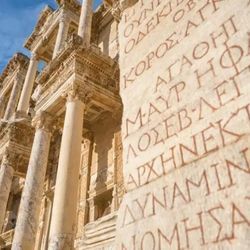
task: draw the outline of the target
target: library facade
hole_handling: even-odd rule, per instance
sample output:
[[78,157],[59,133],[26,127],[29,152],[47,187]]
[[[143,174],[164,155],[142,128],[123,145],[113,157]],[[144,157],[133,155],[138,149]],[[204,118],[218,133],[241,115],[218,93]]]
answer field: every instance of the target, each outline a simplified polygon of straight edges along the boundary
[[93,0],[57,0],[57,9],[45,5],[39,16],[33,31],[24,43],[24,47],[30,51],[30,57],[18,52],[9,61],[0,76],[0,249],[25,250],[174,250],[199,249],[248,250],[250,246],[250,31],[250,0],[104,0],[96,10],[92,10]]

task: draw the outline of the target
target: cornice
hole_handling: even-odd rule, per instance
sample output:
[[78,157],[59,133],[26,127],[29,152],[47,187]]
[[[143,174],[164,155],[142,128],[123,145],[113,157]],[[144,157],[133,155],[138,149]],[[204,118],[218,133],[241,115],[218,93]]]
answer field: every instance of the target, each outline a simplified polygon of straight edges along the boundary
[[15,54],[10,60],[0,76],[0,89],[3,82],[6,78],[8,76],[14,72],[18,67],[26,70],[28,69],[29,59],[27,56],[19,52]]

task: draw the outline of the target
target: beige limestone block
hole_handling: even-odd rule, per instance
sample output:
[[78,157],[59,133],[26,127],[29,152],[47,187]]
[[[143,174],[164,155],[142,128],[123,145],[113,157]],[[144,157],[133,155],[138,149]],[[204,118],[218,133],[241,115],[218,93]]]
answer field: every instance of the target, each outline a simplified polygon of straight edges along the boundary
[[116,245],[116,250],[159,249],[170,250],[191,249],[223,249],[246,250],[250,248],[250,217],[249,186],[250,168],[250,118],[249,114],[250,74],[249,34],[250,4],[248,0],[206,1],[208,0],[156,1],[140,1],[124,10],[119,27],[120,43],[121,93],[124,108],[122,130],[124,164],[123,169],[126,192],[119,210],[118,215]]

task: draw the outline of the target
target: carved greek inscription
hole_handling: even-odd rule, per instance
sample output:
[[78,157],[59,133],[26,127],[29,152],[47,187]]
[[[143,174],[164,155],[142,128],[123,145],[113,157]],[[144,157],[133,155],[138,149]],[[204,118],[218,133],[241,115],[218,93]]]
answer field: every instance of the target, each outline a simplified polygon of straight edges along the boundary
[[[167,150],[165,150],[148,162],[137,167],[135,166],[133,173],[128,175],[127,184],[127,189],[132,189],[137,188],[150,182],[171,172],[175,169],[184,167],[192,162],[194,162],[208,156],[217,151],[227,146],[237,142],[249,133],[250,129],[250,103],[229,114],[230,115],[207,125],[207,127],[192,135],[185,137],[184,141],[179,141],[176,139],[173,144],[166,147],[163,147]],[[137,157],[138,148],[130,145],[128,151],[128,161],[130,156],[132,160]],[[240,120],[244,121],[244,128],[238,124]],[[140,143],[141,139],[137,142]],[[152,139],[148,139],[149,142]],[[141,146],[138,146],[139,150]],[[148,133],[147,136],[150,138]]]
[[[141,76],[150,69],[151,69],[154,63],[158,60],[162,60],[170,50],[177,46],[182,40],[186,38],[206,20],[206,18],[201,18],[202,22],[198,25],[191,24],[191,21],[185,32],[184,37],[180,37],[179,33],[175,31],[167,35],[164,41],[157,45],[155,49],[147,54],[145,58],[137,63],[137,65],[133,66],[127,73],[122,76],[123,80],[122,85],[125,89],[132,84]],[[221,26],[218,34],[215,32],[211,34],[211,39],[214,43],[213,46],[217,46],[216,44],[222,37],[226,36],[226,39],[228,39],[237,32],[235,21],[234,22],[233,17],[229,18],[231,19],[225,21]],[[216,12],[219,9],[216,3],[219,2],[223,2],[224,0],[217,1],[219,0],[212,1],[208,0],[206,3],[198,13],[203,13],[201,10],[205,12],[206,8],[210,8],[213,6],[211,10],[212,13]],[[193,55],[196,60],[200,59],[206,55],[195,54],[199,51],[195,52],[200,48],[195,47]],[[170,77],[171,75],[170,68],[169,70]],[[222,33],[220,30],[222,28]]]
[[[194,247],[198,247],[224,242],[226,242],[228,246],[232,247],[233,242],[240,236],[240,228],[245,228],[245,230],[249,230],[250,224],[249,201],[245,198],[240,201],[241,205],[235,202],[230,202],[230,204],[225,204],[221,201],[205,210],[199,211],[189,217],[185,217],[175,223],[170,223],[162,217],[162,227],[159,227],[152,230],[140,233],[134,235],[125,242],[120,244],[119,249],[128,250],[168,249],[175,250],[187,249],[191,249]],[[212,228],[214,230],[208,230]]]
[[[127,41],[124,48],[125,55],[134,50],[137,46],[139,44],[160,24],[165,21],[173,25],[179,25],[179,23],[185,22],[185,26],[183,30],[179,35],[178,41],[180,42],[183,39],[189,36],[193,30],[199,27],[202,23],[206,21],[209,16],[217,11],[220,7],[220,3],[225,0],[173,0],[166,3],[162,1],[156,0],[158,1],[152,1],[147,4],[141,6],[145,6],[138,16],[133,18],[126,26],[123,32],[124,39],[128,40]],[[157,50],[159,54],[165,54],[167,50],[171,48],[164,42]],[[186,18],[191,11],[192,13],[192,18]]]
[[[148,1],[140,0],[136,10],[130,9],[123,18],[124,24],[122,31],[123,40],[122,47],[123,57],[129,58],[146,43],[158,32],[166,35],[146,52],[121,74],[121,88],[124,93],[142,88],[142,94],[151,92],[132,112],[125,112],[123,123],[124,161],[126,170],[125,184],[128,195],[120,210],[118,227],[121,232],[128,233],[125,240],[122,236],[117,248],[122,250],[163,249],[198,249],[204,247],[212,247],[218,244],[225,248],[232,248],[243,240],[242,232],[249,232],[250,222],[248,184],[250,175],[250,104],[249,100],[250,58],[250,32],[243,25],[243,20],[250,15],[237,6],[236,10],[228,8],[228,2],[223,0],[175,0],[171,1],[155,0]],[[241,0],[242,8],[249,7],[249,0]],[[208,32],[200,31],[207,27]],[[227,15],[222,14],[227,8]],[[168,31],[162,32],[163,27]],[[143,82],[148,79],[148,84]],[[148,88],[146,92],[143,88]]]
[[[214,162],[204,170],[197,172],[196,176],[191,178],[187,176],[179,179],[179,180],[156,190],[158,192],[150,192],[145,195],[145,197],[141,197],[132,201],[132,206],[131,207],[127,205],[125,211],[124,211],[122,227],[139,220],[141,220],[155,215],[162,210],[172,210],[176,208],[180,205],[186,205],[202,197],[208,197],[215,194],[216,192],[220,192],[230,188],[236,185],[240,185],[239,179],[235,178],[236,173],[242,176],[250,177],[250,160],[249,155],[250,151],[249,148],[243,148],[238,154],[241,161],[241,165],[228,157],[221,162]],[[140,172],[140,174],[150,175],[152,171],[156,174],[156,170],[152,170],[152,166],[147,165],[150,169],[144,172]],[[144,176],[140,177],[139,181],[142,181]],[[137,184],[135,180],[133,184]]]

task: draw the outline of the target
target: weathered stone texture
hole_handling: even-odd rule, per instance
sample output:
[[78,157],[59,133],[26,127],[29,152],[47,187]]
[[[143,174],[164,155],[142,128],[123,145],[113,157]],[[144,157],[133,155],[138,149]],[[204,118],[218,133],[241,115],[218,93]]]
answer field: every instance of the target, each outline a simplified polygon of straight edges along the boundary
[[[250,249],[250,183],[249,179],[250,169],[250,105],[249,101],[250,57],[250,0],[106,0],[92,13],[92,0],[57,0],[58,8],[45,7],[38,18],[36,26],[24,46],[31,51],[31,59],[19,53],[13,56],[0,77],[0,248],[18,250],[72,250],[146,250],[223,249],[243,250]],[[46,66],[38,73],[38,66],[42,59]]]
[[141,1],[125,10],[119,27],[120,43],[121,92],[124,108],[122,129],[124,165],[123,169],[125,186],[127,190],[118,213],[117,234],[117,249],[249,249],[250,245],[249,180],[250,164],[249,134],[250,130],[249,101],[249,79],[250,75],[249,32],[250,5],[248,0],[236,1],[209,1],[205,0],[181,1]]

